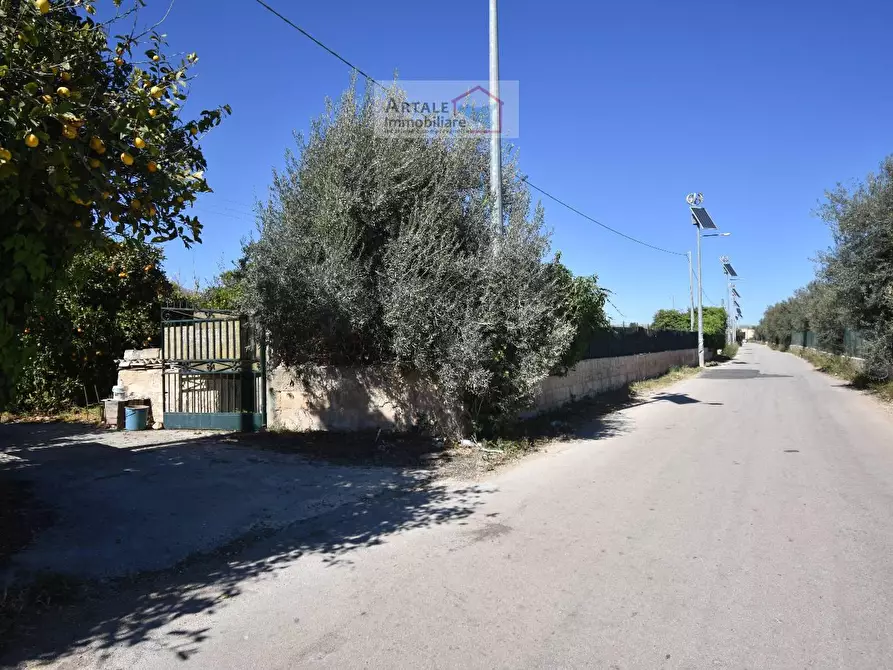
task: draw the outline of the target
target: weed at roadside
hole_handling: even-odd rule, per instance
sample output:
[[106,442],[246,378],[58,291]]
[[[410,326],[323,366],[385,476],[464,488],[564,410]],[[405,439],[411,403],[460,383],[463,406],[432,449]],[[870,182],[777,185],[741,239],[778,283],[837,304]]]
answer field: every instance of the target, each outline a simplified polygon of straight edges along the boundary
[[98,405],[87,407],[74,407],[52,414],[21,414],[6,412],[0,413],[0,423],[42,423],[59,422],[95,425],[100,423],[102,419],[102,407]]

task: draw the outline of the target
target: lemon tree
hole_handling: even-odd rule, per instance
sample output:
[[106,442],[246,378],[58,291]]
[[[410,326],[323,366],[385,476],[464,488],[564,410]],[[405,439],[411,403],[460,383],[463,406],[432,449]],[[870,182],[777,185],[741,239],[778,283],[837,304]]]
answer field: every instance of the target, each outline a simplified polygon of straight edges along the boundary
[[116,242],[107,238],[94,241],[77,251],[61,272],[64,279],[56,283],[50,300],[32,310],[23,329],[22,340],[30,352],[17,381],[14,410],[26,412],[57,410],[84,401],[84,389],[92,402],[96,393],[107,397],[117,377],[116,361],[126,349],[159,346],[161,306],[173,296],[173,287],[162,269],[163,254],[158,246],[134,240]]
[[[183,112],[196,54],[167,57],[165,37],[156,30],[136,31],[134,18],[145,0],[126,8],[117,0],[102,9],[108,20],[96,21],[96,7],[81,0],[0,0],[0,222],[0,404],[5,399],[21,360],[23,327],[36,301],[50,293],[53,282],[74,252],[99,236],[110,234],[147,241],[181,240],[187,245],[200,241],[201,224],[189,209],[197,194],[209,191],[199,139],[231,110],[225,105],[188,119]],[[126,26],[127,32],[116,33],[116,26]]]

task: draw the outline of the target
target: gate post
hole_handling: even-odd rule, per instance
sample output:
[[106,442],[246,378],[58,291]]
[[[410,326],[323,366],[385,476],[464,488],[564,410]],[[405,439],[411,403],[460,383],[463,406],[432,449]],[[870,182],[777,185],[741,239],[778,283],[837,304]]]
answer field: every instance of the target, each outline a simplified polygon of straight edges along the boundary
[[246,432],[251,432],[255,430],[254,422],[255,406],[255,391],[253,361],[253,340],[250,323],[246,317],[239,316],[239,336],[241,383],[241,431]]

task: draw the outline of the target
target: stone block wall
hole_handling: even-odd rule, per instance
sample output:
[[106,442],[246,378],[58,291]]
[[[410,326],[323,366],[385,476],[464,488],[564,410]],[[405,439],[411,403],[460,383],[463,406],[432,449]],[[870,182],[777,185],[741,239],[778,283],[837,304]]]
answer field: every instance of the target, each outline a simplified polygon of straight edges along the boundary
[[674,367],[691,366],[697,365],[697,349],[689,349],[618,357],[582,360],[570,370],[567,375],[559,377],[550,377],[541,382],[539,392],[535,403],[534,412],[540,412],[554,409],[574,400],[618,389],[630,383],[658,376],[665,373]]
[[[458,420],[458,412],[439,403],[436,386],[417,375],[408,374],[387,366],[367,367],[309,367],[294,371],[280,366],[268,371],[266,383],[268,428],[298,431],[315,431],[404,430],[420,423],[455,425]],[[621,388],[627,384],[663,374],[673,367],[697,365],[697,350],[691,349],[580,361],[566,376],[548,378],[541,382],[533,413],[550,410],[577,399]],[[118,384],[127,387],[127,398],[150,398],[154,421],[163,422],[162,375],[159,349],[127,352],[119,364]]]
[[126,399],[146,398],[150,401],[152,420],[163,424],[162,379],[161,351],[157,348],[139,350],[128,350],[124,352],[124,358],[118,362],[119,367],[117,384],[126,388]]
[[269,428],[302,431],[326,430],[351,431],[375,429],[404,430],[420,423],[448,425],[455,420],[455,414],[439,402],[436,387],[416,374],[406,374],[386,366],[367,367],[307,367],[296,371],[281,367],[268,371],[267,395],[268,423]]

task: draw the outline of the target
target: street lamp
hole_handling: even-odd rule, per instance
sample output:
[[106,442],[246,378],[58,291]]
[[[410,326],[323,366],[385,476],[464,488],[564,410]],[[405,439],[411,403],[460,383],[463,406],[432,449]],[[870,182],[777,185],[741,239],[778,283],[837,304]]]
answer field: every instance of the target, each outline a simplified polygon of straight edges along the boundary
[[726,339],[728,344],[732,344],[736,340],[737,325],[733,310],[733,306],[737,309],[739,306],[734,297],[739,295],[732,281],[740,278],[731,264],[729,257],[724,255],[720,257],[720,261],[727,279],[728,312],[727,313],[727,335]]
[[[702,230],[719,230],[705,209],[700,206],[703,201],[703,193],[690,193],[686,198],[691,214],[691,219],[697,230],[698,298],[698,361],[701,368],[705,367],[704,341],[703,334],[703,285],[701,255],[701,244]],[[725,236],[728,234],[718,233],[707,235],[710,236]]]
[[[689,269],[690,299],[690,331],[695,331],[694,322],[694,302],[692,258],[691,251],[688,251],[687,254]],[[700,236],[705,238],[710,237],[727,237],[731,235],[730,231],[722,233],[707,234]]]

